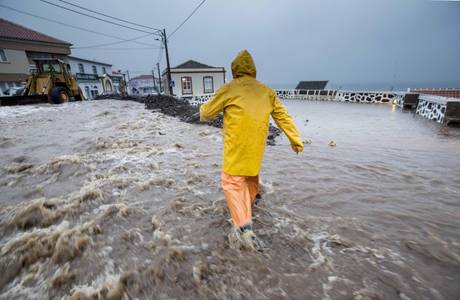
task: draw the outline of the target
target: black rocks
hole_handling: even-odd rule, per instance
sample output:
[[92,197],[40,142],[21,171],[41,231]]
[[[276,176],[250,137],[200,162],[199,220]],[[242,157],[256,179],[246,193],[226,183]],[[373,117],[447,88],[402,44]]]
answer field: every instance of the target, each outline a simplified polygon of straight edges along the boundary
[[[177,117],[182,121],[189,123],[202,123],[200,121],[199,106],[190,105],[188,101],[168,96],[162,95],[152,95],[144,98],[145,107],[148,109],[158,111],[170,116]],[[270,123],[268,138],[267,136],[267,144],[271,145],[275,145],[275,138],[281,134],[281,130]],[[220,115],[212,121],[209,125],[220,128],[224,127],[223,126],[223,115]]]
[[114,100],[128,100],[137,102],[142,103],[144,103],[144,98],[140,97],[132,96],[122,96],[118,94],[101,94],[103,95],[99,95],[93,99],[96,100],[103,100],[107,99]]
[[152,95],[144,98],[145,108],[147,109],[156,110],[170,116],[177,117],[182,121],[190,123],[199,123],[199,107],[190,105],[188,101],[168,96],[162,95]]

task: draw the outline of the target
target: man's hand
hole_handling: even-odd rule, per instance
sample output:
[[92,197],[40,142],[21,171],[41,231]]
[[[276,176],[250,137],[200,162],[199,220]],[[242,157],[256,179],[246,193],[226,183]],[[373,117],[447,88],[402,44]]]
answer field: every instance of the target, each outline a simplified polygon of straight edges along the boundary
[[298,154],[299,153],[303,151],[303,144],[291,144],[291,147],[294,152]]

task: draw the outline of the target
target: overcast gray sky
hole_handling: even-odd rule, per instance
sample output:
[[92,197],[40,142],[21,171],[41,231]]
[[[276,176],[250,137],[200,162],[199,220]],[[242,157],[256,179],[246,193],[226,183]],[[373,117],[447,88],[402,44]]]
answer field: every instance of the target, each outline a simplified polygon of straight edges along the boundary
[[[226,67],[230,78],[230,62],[239,50],[247,49],[253,54],[258,70],[258,79],[277,87],[288,87],[300,80],[330,80],[333,87],[360,86],[382,87],[397,86],[460,86],[460,2],[400,0],[347,0],[325,1],[291,0],[287,1],[249,0],[207,0],[196,13],[169,41],[171,65],[177,65],[189,59],[193,59],[209,65]],[[97,0],[74,0],[75,4],[149,26],[163,28],[171,33],[202,0]],[[121,28],[66,11],[35,0],[0,0],[1,4],[64,22],[128,39],[144,34]],[[108,49],[74,49],[71,54],[80,57],[99,60],[113,64],[115,69],[129,70],[134,75],[149,73],[159,56],[157,49],[112,50]],[[13,21],[36,30],[70,42],[76,46],[115,42],[115,39],[69,28],[0,8],[0,17]],[[143,48],[147,46],[129,43],[124,43],[103,48]],[[138,41],[159,45],[151,36]],[[160,62],[164,69],[165,63],[164,56]],[[56,0],[48,0],[56,3],[66,5]]]

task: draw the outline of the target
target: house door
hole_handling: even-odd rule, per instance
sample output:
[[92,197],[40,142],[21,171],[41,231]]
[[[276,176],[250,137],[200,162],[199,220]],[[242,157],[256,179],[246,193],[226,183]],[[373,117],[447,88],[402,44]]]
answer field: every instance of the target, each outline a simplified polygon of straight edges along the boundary
[[92,99],[92,96],[90,92],[90,88],[89,86],[85,86],[85,90],[86,98],[88,99]]
[[105,84],[105,88],[106,92],[110,92],[109,93],[113,91],[113,90],[111,82],[107,80]]

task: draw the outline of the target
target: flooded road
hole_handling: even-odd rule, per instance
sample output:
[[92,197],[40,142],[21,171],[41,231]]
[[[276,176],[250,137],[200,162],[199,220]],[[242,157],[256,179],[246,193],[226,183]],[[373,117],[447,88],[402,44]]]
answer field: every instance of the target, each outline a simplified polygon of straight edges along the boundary
[[[231,225],[220,183],[222,141],[220,130],[209,126],[185,124],[159,113],[145,110],[141,103],[105,100],[54,106],[48,105],[0,108],[0,299],[54,298],[73,299],[245,299],[459,299],[460,292],[460,130],[452,128],[446,129],[435,123],[384,105],[287,101],[288,108],[295,117],[304,140],[308,142],[302,155],[293,154],[285,138],[278,139],[276,146],[267,147],[261,175],[263,204],[255,208],[254,230],[266,246],[263,252],[256,253],[234,249],[227,238]],[[335,148],[327,145],[332,139],[336,142]]]

